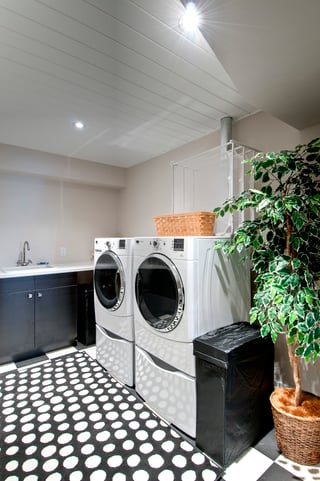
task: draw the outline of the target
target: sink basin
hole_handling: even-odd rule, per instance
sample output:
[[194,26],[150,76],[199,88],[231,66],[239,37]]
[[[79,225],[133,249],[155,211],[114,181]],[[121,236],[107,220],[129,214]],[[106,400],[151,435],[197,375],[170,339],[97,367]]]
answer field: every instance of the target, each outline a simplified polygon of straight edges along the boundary
[[28,264],[30,265],[23,266],[3,267],[1,270],[6,273],[24,272],[35,271],[52,268],[55,266],[48,264],[42,264],[36,265]]

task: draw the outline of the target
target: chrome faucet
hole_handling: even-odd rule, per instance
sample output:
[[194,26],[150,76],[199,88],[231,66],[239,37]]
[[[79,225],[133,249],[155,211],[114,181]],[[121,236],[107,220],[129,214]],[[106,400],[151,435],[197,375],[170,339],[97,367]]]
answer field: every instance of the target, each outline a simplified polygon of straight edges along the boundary
[[30,251],[30,246],[28,241],[25,241],[23,245],[23,248],[20,254],[19,259],[17,263],[17,265],[26,266],[33,262],[29,258],[27,261],[26,258],[26,252],[27,250]]

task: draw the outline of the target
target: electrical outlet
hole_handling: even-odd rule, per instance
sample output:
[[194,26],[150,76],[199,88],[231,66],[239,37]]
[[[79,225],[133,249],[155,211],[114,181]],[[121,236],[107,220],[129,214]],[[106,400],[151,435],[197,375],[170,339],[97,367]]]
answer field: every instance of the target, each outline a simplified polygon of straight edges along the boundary
[[60,247],[60,256],[63,257],[67,255],[67,251],[66,247]]

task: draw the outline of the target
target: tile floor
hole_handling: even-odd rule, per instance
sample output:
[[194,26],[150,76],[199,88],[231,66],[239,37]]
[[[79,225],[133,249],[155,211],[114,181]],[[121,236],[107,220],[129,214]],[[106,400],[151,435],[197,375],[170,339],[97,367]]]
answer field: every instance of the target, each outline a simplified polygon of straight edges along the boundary
[[[223,481],[295,481],[299,480],[306,481],[320,481],[320,464],[313,466],[305,466],[292,462],[279,453],[276,443],[274,431],[272,431],[255,446],[249,449],[235,462],[225,469],[224,473],[221,479]],[[85,350],[94,360],[96,357],[96,350],[95,346],[84,347],[80,344],[75,347],[70,347],[63,349],[49,352],[42,356],[32,359],[15,363],[9,363],[0,365],[0,374],[7,372],[14,369],[24,369],[31,365],[45,362],[49,359],[56,358],[77,350]]]

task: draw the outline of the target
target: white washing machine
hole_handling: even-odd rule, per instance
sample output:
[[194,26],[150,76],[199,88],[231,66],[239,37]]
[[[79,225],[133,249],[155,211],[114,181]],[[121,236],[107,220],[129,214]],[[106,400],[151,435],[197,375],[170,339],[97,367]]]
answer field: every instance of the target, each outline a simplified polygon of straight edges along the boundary
[[133,298],[132,271],[134,238],[96,238],[94,242],[94,302],[96,325],[96,359],[102,365],[119,381],[131,387],[134,383],[134,338],[133,315]]
[[133,269],[135,285],[134,308],[135,342],[135,387],[140,396],[160,415],[190,436],[195,438],[196,413],[195,358],[193,354],[193,339],[209,331],[234,322],[247,320],[250,307],[250,272],[248,266],[238,261],[239,257],[231,259],[225,256],[222,251],[213,249],[214,243],[224,238],[212,237],[160,237],[156,238],[135,238]]

